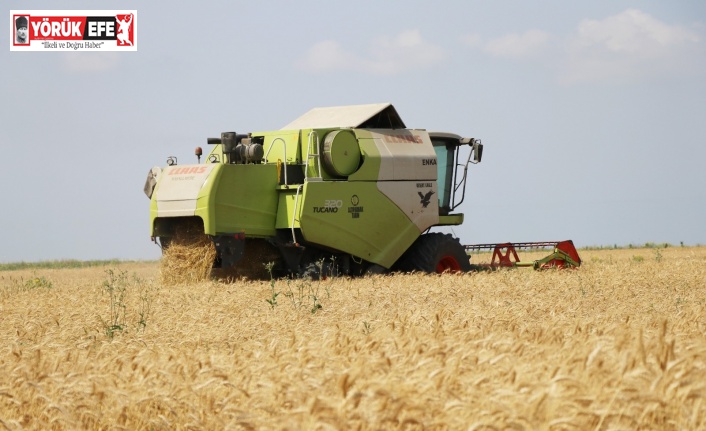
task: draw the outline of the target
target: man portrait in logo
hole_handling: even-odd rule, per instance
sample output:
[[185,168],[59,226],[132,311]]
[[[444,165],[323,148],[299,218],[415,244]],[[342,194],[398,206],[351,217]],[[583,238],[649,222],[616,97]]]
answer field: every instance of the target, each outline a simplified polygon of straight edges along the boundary
[[28,29],[28,17],[24,16],[20,16],[15,19],[15,26],[16,30],[15,33],[15,44],[29,44]]
[[133,47],[129,33],[131,24],[133,19],[133,14],[128,14],[126,15],[116,15],[116,21],[118,25],[118,33],[117,38],[119,42],[119,45],[125,45],[126,43]]

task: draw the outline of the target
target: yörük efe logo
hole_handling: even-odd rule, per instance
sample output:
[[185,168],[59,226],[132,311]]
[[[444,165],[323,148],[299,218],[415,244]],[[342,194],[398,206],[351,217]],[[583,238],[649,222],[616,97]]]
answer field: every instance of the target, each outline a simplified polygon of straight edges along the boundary
[[11,10],[10,14],[11,24],[10,51],[137,51],[137,10]]

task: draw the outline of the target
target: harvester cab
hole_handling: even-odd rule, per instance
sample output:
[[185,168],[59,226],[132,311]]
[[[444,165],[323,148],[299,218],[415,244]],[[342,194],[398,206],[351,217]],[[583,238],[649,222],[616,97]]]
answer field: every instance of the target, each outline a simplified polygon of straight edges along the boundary
[[483,146],[480,140],[453,134],[407,128],[392,104],[384,103],[313,109],[279,130],[247,133],[223,132],[219,138],[207,138],[211,150],[201,164],[201,148],[196,148],[197,164],[179,165],[172,156],[164,169],[152,168],[144,190],[150,199],[151,237],[166,251],[172,243],[209,240],[215,248],[214,268],[269,266],[276,275],[310,275],[383,273],[391,270],[437,272],[471,270],[467,248],[449,234],[428,232],[433,227],[463,224],[464,214],[453,212],[464,200],[469,165],[481,162]]
[[[437,186],[439,190],[439,206],[440,214],[447,215],[461,204],[464,200],[469,164],[476,164],[481,162],[483,146],[480,139],[466,138],[450,133],[436,133],[430,132],[429,135],[435,151],[437,160]],[[466,151],[467,157],[464,164],[462,160],[462,149],[467,145],[470,149]]]

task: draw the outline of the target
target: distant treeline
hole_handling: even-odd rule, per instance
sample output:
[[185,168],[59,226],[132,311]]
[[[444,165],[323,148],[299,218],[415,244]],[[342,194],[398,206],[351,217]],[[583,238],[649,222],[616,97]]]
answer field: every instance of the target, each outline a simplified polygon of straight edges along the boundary
[[[593,246],[577,247],[578,249],[589,250],[617,249],[623,249],[646,248],[662,248],[675,247],[675,245],[668,243],[661,243],[647,242],[643,244],[637,244],[619,245],[615,244],[611,246],[607,246],[603,245],[599,246]],[[686,247],[683,241],[677,247]],[[700,247],[702,244],[696,244],[695,247]]]
[[120,260],[116,259],[108,260],[94,260],[84,261],[70,259],[72,260],[59,260],[51,261],[29,262],[5,263],[0,263],[0,271],[30,269],[56,269],[79,268],[84,268],[116,265],[123,263],[133,263],[139,261],[129,260]]

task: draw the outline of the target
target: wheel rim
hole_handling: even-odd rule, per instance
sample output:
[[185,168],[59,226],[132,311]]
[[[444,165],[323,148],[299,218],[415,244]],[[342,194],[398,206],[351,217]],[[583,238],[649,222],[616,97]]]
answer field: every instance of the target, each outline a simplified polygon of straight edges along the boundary
[[452,272],[460,272],[461,268],[459,262],[452,256],[443,256],[439,261],[436,266],[436,273],[443,273],[447,271]]

